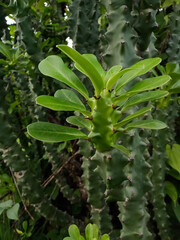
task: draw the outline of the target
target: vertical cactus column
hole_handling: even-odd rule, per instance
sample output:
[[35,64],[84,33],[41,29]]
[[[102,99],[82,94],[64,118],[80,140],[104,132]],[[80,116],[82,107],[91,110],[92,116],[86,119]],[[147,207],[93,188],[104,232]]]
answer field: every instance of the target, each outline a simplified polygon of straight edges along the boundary
[[151,183],[149,179],[149,175],[150,165],[146,161],[143,155],[147,148],[147,144],[140,137],[138,131],[133,131],[130,135],[127,140],[131,149],[132,153],[131,157],[128,159],[129,163],[125,166],[124,170],[127,179],[124,183],[124,201],[119,201],[118,203],[120,211],[119,217],[122,224],[121,236],[120,236],[122,240],[138,240],[142,239],[147,240],[151,240],[152,236],[148,229],[147,224],[149,219],[149,215],[146,208],[147,202],[146,196],[147,192],[151,189]]
[[144,58],[154,57],[157,56],[157,50],[154,45],[156,38],[153,32],[157,27],[158,26],[156,20],[156,14],[160,5],[161,1],[160,0],[150,1],[143,1],[139,0],[141,1],[135,1],[133,4],[133,10],[131,14],[132,14],[134,21],[134,22],[133,26],[138,36],[136,46],[138,55]]
[[100,2],[105,8],[107,12],[106,14],[108,26],[102,42],[103,46],[103,61],[107,69],[117,64],[123,67],[127,67],[135,63],[139,58],[136,54],[135,48],[136,40],[136,33],[132,27],[132,18],[131,14],[132,8],[132,3],[129,1],[106,0],[105,2],[104,0]]
[[99,10],[99,3],[95,0],[90,1],[86,0],[73,0],[71,6],[70,4],[70,9],[71,15],[69,21],[69,35],[73,42],[73,44],[74,48],[82,54],[89,52],[90,53],[95,54],[97,58],[99,55],[99,38],[98,23],[98,19],[100,15]]
[[151,196],[154,212],[154,217],[156,221],[159,232],[159,234],[163,240],[168,240],[172,239],[172,234],[170,230],[169,218],[167,212],[165,200],[165,185],[166,161],[167,157],[165,153],[165,149],[167,144],[174,142],[174,128],[175,118],[177,117],[176,102],[166,109],[158,109],[154,112],[153,117],[157,117],[166,123],[171,128],[169,129],[158,131],[152,134],[153,138],[151,140],[153,147],[153,153],[151,158],[152,170],[152,174],[151,179],[153,186]]
[[180,36],[180,4],[178,4],[173,7],[174,8],[170,15],[169,28],[170,34],[170,38],[168,42],[168,47],[166,51],[168,58],[168,62],[171,62],[180,63]]
[[[112,230],[111,217],[109,213],[109,208],[106,201],[105,197],[106,191],[106,163],[107,159],[105,154],[99,153],[97,150],[93,157],[91,157],[92,152],[91,150],[91,146],[89,143],[89,151],[86,152],[84,157],[83,158],[83,163],[82,167],[84,172],[83,173],[84,184],[88,194],[88,202],[90,205],[91,220],[96,224],[98,225],[100,230],[102,234],[104,233],[108,233]],[[81,148],[85,145],[81,143],[80,152],[81,154]]]

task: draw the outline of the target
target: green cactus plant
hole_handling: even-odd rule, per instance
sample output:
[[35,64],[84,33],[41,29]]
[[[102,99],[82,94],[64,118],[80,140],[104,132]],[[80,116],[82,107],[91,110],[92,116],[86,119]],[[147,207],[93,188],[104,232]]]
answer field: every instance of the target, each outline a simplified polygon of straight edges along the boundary
[[[42,95],[36,99],[37,103],[41,105],[56,111],[77,111],[84,116],[73,116],[68,118],[67,121],[72,124],[81,127],[85,127],[90,133],[87,135],[78,129],[45,122],[41,122],[33,123],[28,126],[28,133],[33,137],[39,140],[47,142],[58,142],[77,139],[86,139],[92,142],[99,152],[104,152],[116,148],[129,155],[129,151],[126,147],[117,144],[117,140],[124,132],[134,128],[161,129],[167,127],[164,123],[157,120],[146,120],[131,122],[133,120],[151,110],[151,107],[144,108],[122,119],[123,114],[132,107],[143,102],[158,99],[167,95],[167,91],[158,90],[154,91],[148,91],[162,86],[170,80],[170,76],[166,75],[153,78],[149,78],[137,83],[127,92],[123,87],[134,78],[147,72],[153,67],[160,63],[161,59],[157,58],[144,60],[122,71],[120,66],[114,66],[106,73],[98,62],[95,56],[91,54],[80,55],[76,50],[64,45],[57,46],[75,62],[75,67],[89,77],[95,89],[94,96],[89,98],[87,90],[74,73],[65,65],[60,57],[56,56],[50,56],[44,60],[39,65],[39,69],[43,74],[54,78],[70,86],[80,93],[85,99],[91,111],[87,110],[84,105],[75,93],[71,90],[67,90],[63,89],[56,92],[54,97]],[[116,82],[115,89],[112,88]]]

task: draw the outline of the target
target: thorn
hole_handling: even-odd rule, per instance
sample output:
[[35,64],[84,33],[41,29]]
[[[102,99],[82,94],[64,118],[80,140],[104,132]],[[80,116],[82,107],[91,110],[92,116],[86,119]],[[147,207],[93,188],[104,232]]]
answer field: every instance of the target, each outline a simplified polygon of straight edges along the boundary
[[114,129],[113,128],[113,132],[114,134],[118,132],[118,130]]
[[127,178],[131,183],[132,181],[132,180],[129,175]]
[[93,116],[89,117],[84,117],[84,119],[93,120]]
[[123,44],[124,46],[125,42],[124,39],[123,41],[122,39],[121,44]]
[[117,109],[118,108],[117,104],[116,106],[112,105],[113,110],[114,109]]
[[[135,196],[135,191],[133,190],[131,190],[131,198]],[[131,181],[132,183],[132,180]]]
[[108,160],[111,160],[112,158],[111,154],[110,156],[109,154],[107,157]]
[[129,163],[130,162],[134,160],[134,156],[130,156],[132,157],[128,158]]
[[111,176],[107,176],[107,180],[111,180]]
[[100,96],[96,97],[96,96],[93,97],[97,100],[98,100],[102,97]]

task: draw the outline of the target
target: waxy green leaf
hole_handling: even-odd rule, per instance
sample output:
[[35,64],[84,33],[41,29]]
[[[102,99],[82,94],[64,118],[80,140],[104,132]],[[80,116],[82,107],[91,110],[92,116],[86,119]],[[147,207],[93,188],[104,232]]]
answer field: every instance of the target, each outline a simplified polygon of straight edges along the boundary
[[180,145],[176,144],[173,144],[172,149],[171,149],[170,145],[167,145],[166,148],[166,153],[168,157],[168,164],[179,173],[180,173]]
[[114,125],[114,128],[115,130],[121,127],[134,119],[141,116],[150,111],[151,111],[152,107],[147,107],[145,108],[144,108],[128,116],[121,121]]
[[104,234],[100,239],[101,240],[110,240],[109,235],[108,234]]
[[46,142],[59,142],[77,139],[79,138],[82,139],[87,139],[88,137],[83,133],[79,130],[74,128],[63,126],[56,124],[45,122],[37,122],[29,125],[28,124],[27,131],[28,129],[28,134],[38,140]]
[[122,68],[120,65],[116,65],[112,67],[106,72],[105,79],[105,83],[107,83],[109,79],[110,79],[118,73],[119,73]]
[[98,234],[99,236],[98,232],[99,234],[98,226],[95,224],[88,224],[85,229],[85,234],[86,240],[91,240],[95,239],[93,240],[97,240],[99,239]]
[[164,76],[155,77],[146,79],[139,82],[132,87],[128,92],[128,93],[132,92],[136,92],[136,93],[140,92],[154,89],[162,86],[168,82],[171,78],[171,77],[167,75],[162,75]]
[[112,75],[107,82],[106,87],[108,90],[111,90],[113,86],[121,76],[122,76],[129,71],[131,70],[129,69],[125,69],[117,73]]
[[122,145],[110,145],[114,148],[115,148],[128,155],[130,154],[130,151]]
[[138,74],[139,76],[144,74],[151,70],[152,68],[156,66],[162,61],[161,58],[148,58],[150,59],[145,59],[140,61],[133,65],[129,67],[129,69],[138,70]]
[[104,81],[102,77],[94,66],[87,58],[80,54],[75,50],[65,45],[58,45],[57,47],[62,51],[69,57],[77,64],[78,64],[83,71],[90,79],[95,89],[95,95],[99,96],[99,95],[101,91],[104,87]]
[[70,90],[62,89],[63,90],[59,90],[55,93],[55,97],[49,96],[44,95],[37,97],[36,101],[38,104],[53,110],[58,111],[78,111],[82,113],[83,113],[87,112],[85,107],[77,96],[74,92]]
[[155,129],[153,130],[159,129],[163,129],[167,127],[168,126],[164,123],[158,120],[140,120],[142,121],[137,121],[129,124],[126,126],[125,131],[128,130],[135,128],[151,129]]
[[40,72],[45,75],[56,79],[64,83],[78,91],[83,96],[87,99],[88,99],[88,93],[86,89],[82,83],[79,79],[64,63],[60,57],[53,55],[49,56],[47,58],[40,62],[39,67]]
[[159,99],[168,95],[169,93],[167,91],[157,90],[156,91],[152,91],[139,94],[136,95],[131,97],[125,104],[122,109],[121,111],[123,112],[124,111],[130,108],[131,107],[143,102],[149,101],[153,101],[157,99]]
[[78,228],[75,224],[71,224],[73,225],[70,225],[69,230],[68,228],[69,236],[74,240],[79,240],[81,236],[80,232]]
[[[105,72],[100,64],[97,59],[95,55],[91,54],[83,54],[82,56],[86,58],[96,69],[103,78],[105,76]],[[79,64],[75,63],[75,67],[84,74],[86,75],[86,73],[82,67],[81,69],[81,66]]]
[[80,116],[71,116],[66,119],[67,122],[76,126],[86,128],[90,131],[92,126],[92,125],[91,121]]
[[144,74],[151,70],[151,69],[157,65],[161,62],[161,59],[159,58],[149,58],[151,59],[147,59],[140,61],[137,63],[128,68],[128,72],[121,77],[117,83],[116,87],[115,89],[116,93],[124,86],[129,82],[136,77]]

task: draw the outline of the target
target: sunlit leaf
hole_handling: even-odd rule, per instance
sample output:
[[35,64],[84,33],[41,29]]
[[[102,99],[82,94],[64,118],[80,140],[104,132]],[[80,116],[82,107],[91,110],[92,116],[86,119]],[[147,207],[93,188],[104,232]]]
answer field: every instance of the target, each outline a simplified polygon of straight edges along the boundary
[[62,51],[69,57],[77,64],[78,64],[83,71],[90,79],[95,89],[95,94],[99,96],[100,91],[104,88],[104,81],[102,77],[92,63],[85,57],[84,57],[75,50],[65,45],[58,45],[57,47]]
[[145,108],[144,108],[128,116],[118,123],[114,125],[114,128],[117,129],[126,124],[134,119],[143,115],[148,112],[153,108],[151,107],[147,107]]
[[74,128],[63,126],[56,124],[45,122],[38,122],[28,125],[27,129],[30,136],[34,137],[36,139],[46,142],[59,142],[77,139],[80,138],[85,139],[89,138],[86,135],[79,130]]
[[105,76],[105,82],[108,82],[109,78],[110,79],[118,73],[119,73],[122,68],[120,65],[116,65],[112,67],[111,67],[107,72]]
[[37,97],[36,101],[38,104],[53,110],[58,111],[78,111],[82,113],[86,113],[87,112],[85,107],[82,103],[78,97],[73,91],[65,89],[60,90],[56,91],[55,96],[56,97],[48,96],[44,95]]
[[100,239],[101,240],[110,240],[109,235],[108,234],[104,234]]
[[97,239],[98,239],[98,231],[99,233],[98,226],[95,224],[88,224],[85,229],[85,234],[86,240]]
[[149,58],[151,59],[147,59],[140,61],[137,63],[129,67],[128,70],[131,71],[123,75],[123,77],[121,77],[117,83],[115,90],[117,93],[119,90],[119,89],[126,85],[129,82],[136,77],[144,74],[151,70],[151,69],[157,65],[161,62],[161,59],[159,58]]
[[166,91],[157,90],[155,91],[147,92],[135,95],[136,96],[133,96],[126,102],[121,111],[123,112],[124,111],[130,108],[131,107],[143,102],[149,101],[153,101],[159,99],[168,95],[169,93]]
[[[82,56],[86,58],[96,69],[101,76],[103,77],[105,76],[105,72],[100,64],[97,59],[95,55],[91,54],[83,54]],[[84,74],[86,75],[86,73],[82,67],[81,69],[81,66],[77,64],[75,64],[75,67]]]
[[155,77],[146,79],[139,82],[132,87],[128,92],[136,92],[136,93],[140,92],[154,89],[162,86],[168,82],[171,78],[171,77],[167,75],[162,75],[164,76]]
[[80,116],[71,116],[66,119],[67,122],[76,126],[86,128],[90,131],[92,126],[91,122],[89,122],[91,121]]
[[158,120],[143,120],[139,121],[133,122],[129,124],[125,127],[125,130],[129,130],[135,128],[151,129],[155,129],[153,130],[159,129],[163,129],[167,127],[167,125],[165,123]]
[[83,95],[87,100],[88,98],[88,93],[86,89],[82,83],[79,79],[64,63],[60,57],[53,55],[49,56],[47,58],[40,62],[39,67],[40,72],[45,75],[56,79],[64,83],[73,88]]

